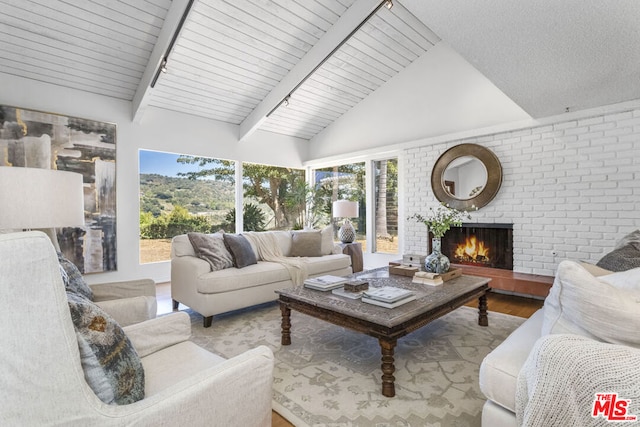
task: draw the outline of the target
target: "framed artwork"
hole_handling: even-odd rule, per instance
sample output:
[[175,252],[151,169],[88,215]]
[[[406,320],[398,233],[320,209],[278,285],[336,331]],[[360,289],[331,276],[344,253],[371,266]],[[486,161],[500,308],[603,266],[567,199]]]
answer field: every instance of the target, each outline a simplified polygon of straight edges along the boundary
[[109,123],[7,106],[0,105],[0,166],[56,169],[79,173],[83,176],[84,206],[85,223],[83,228],[64,228],[56,230],[61,252],[84,273],[97,273],[117,270],[116,235],[116,124]]

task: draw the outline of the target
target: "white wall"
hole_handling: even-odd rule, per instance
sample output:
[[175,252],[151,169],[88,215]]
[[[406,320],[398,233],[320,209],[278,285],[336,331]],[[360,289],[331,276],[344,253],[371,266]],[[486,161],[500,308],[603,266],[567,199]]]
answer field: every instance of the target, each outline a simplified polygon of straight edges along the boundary
[[471,65],[443,41],[431,49],[312,139],[310,144],[309,159],[314,159],[429,137],[485,127],[503,123],[530,119],[528,115]]
[[260,131],[253,134],[247,142],[238,142],[238,126],[148,107],[140,124],[131,123],[131,102],[59,87],[6,75],[0,73],[0,103],[13,106],[108,122],[117,123],[116,165],[117,173],[117,236],[118,272],[87,275],[87,281],[91,283],[146,277],[150,277],[158,281],[168,281],[170,277],[170,267],[168,262],[139,265],[139,196],[138,149],[147,149],[285,166],[302,167],[302,160],[307,157],[308,141]]
[[[463,139],[415,142],[404,151],[405,189],[403,200],[406,214],[425,213],[427,208],[438,204],[432,192],[429,179],[434,163],[445,150],[460,143],[476,143],[491,149],[501,161],[504,175],[502,187],[494,200],[481,210],[472,213],[472,222],[514,223],[514,271],[552,276],[562,259],[585,260],[594,263],[613,248],[617,240],[640,227],[640,107],[637,101],[634,106],[626,111],[600,114],[589,117],[565,119],[561,116],[549,120],[543,125]],[[425,226],[412,221],[405,221],[404,253],[427,253],[427,231]]]

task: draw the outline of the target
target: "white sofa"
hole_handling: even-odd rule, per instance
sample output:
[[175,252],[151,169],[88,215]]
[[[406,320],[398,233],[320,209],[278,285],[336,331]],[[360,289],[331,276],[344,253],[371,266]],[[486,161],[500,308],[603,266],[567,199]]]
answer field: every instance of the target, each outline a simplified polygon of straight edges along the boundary
[[207,351],[190,341],[191,323],[187,313],[176,313],[124,327],[124,331],[136,350],[144,368],[145,398],[126,405],[108,405],[98,398],[87,382],[81,361],[81,353],[55,251],[48,237],[42,232],[0,234],[0,297],[5,305],[0,312],[0,379],[0,425],[5,426],[225,426],[271,426],[273,355],[269,348],[260,346],[227,360]]
[[[588,347],[594,359],[609,360],[605,357],[595,357],[603,346],[625,351],[636,351],[640,326],[640,288],[639,271],[629,271],[633,278],[625,272],[614,273],[589,264],[564,261],[559,265],[554,283],[542,309],[536,312],[519,327],[502,343],[485,357],[481,365],[479,376],[480,389],[487,398],[482,414],[482,427],[514,427],[520,425],[534,425],[557,426],[572,425],[547,421],[541,424],[537,421],[522,422],[523,412],[523,387],[527,393],[537,392],[536,398],[548,406],[553,406],[547,400],[550,391],[573,400],[575,393],[563,391],[572,386],[568,380],[557,382],[559,374],[541,381],[535,374],[542,359],[556,358],[555,364],[565,363],[569,356],[557,354],[540,354],[541,349],[549,348],[549,342],[555,342],[566,348],[576,340],[588,340],[593,345]],[[572,414],[565,406],[563,417],[581,416],[591,421],[588,409]],[[568,377],[580,378],[585,369],[584,364],[577,366],[574,374],[569,373]],[[545,381],[547,390],[541,398],[540,391]],[[600,390],[594,385],[596,393],[610,390]],[[613,370],[611,377],[615,379],[617,371]],[[584,420],[576,423],[573,417],[573,425],[580,425]],[[594,395],[587,391],[587,399]],[[533,384],[533,390],[525,389]],[[555,419],[561,418],[556,411]],[[605,377],[601,370],[601,380]],[[584,348],[579,352],[584,355]],[[520,414],[516,416],[517,407]]]
[[501,344],[485,357],[481,365],[479,376],[480,388],[487,399],[482,411],[482,427],[516,427],[516,392],[518,375],[536,342],[542,335],[542,326],[544,315],[543,308],[537,311],[518,328]]
[[[204,327],[210,327],[214,315],[276,300],[277,298],[276,290],[288,288],[294,285],[288,270],[285,266],[276,262],[262,261],[257,250],[252,244],[258,263],[241,268],[232,267],[212,272],[210,264],[197,256],[187,234],[177,236],[172,239],[171,256],[171,293],[175,310],[180,302],[204,316]],[[306,269],[309,277],[324,275],[333,275],[342,276],[352,274],[351,259],[348,255],[343,254],[340,246],[333,243],[333,236],[329,234],[330,241],[328,250],[323,251],[326,255],[305,257]],[[271,233],[277,243],[282,255],[288,257],[291,253],[293,235],[299,232],[285,231],[269,231],[257,233]],[[326,238],[322,244],[326,248]]]

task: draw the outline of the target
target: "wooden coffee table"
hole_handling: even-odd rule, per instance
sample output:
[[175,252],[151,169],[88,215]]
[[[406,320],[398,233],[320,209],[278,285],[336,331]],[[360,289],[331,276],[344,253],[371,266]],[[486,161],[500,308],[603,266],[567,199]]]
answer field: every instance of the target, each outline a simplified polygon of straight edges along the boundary
[[418,298],[397,308],[390,309],[338,296],[331,293],[309,289],[302,286],[277,291],[282,315],[282,345],[291,345],[291,309],[295,310],[340,326],[377,338],[381,348],[382,360],[382,395],[389,397],[395,396],[395,382],[394,350],[398,339],[426,325],[436,319],[477,298],[479,302],[479,312],[478,325],[488,326],[486,293],[491,290],[488,285],[489,278],[464,275],[446,282],[443,286],[433,287],[411,283],[411,277],[388,274],[387,267],[352,275],[351,277],[368,279],[370,287],[393,286],[413,290]]

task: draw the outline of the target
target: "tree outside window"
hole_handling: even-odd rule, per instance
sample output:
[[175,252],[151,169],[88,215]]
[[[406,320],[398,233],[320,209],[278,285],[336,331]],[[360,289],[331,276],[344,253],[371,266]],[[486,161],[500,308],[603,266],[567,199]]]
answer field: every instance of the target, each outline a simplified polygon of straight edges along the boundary
[[[243,221],[245,231],[299,229],[304,227],[306,202],[304,197],[300,198],[300,192],[304,192],[305,184],[304,170],[252,163],[243,163],[243,193],[244,199],[243,206],[244,210]],[[181,174],[190,179],[197,179],[214,176],[216,180],[235,181],[235,170],[231,170],[230,166],[233,162],[223,160],[199,157],[181,156],[178,161],[185,164],[197,164],[201,169]],[[229,219],[235,219],[235,209]]]
[[387,159],[373,162],[373,168],[375,175],[375,181],[374,185],[375,193],[375,232],[376,238],[375,242],[376,246],[374,252],[393,253],[398,253],[398,243],[397,239],[398,231],[398,163],[397,159]]

